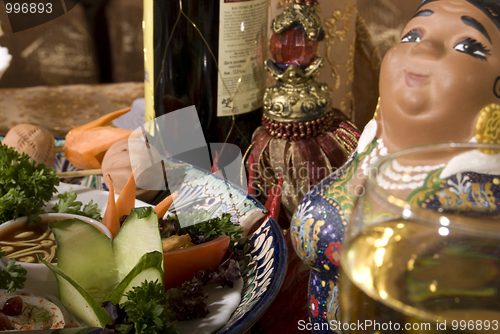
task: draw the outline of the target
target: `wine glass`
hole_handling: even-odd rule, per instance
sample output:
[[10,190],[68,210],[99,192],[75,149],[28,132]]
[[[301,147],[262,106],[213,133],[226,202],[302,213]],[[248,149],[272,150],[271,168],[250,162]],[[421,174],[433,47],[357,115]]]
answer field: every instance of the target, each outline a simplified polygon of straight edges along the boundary
[[344,239],[339,287],[340,291],[340,323],[336,324],[345,333],[492,333],[500,330],[500,144],[443,144],[410,149],[382,157],[370,168],[362,196],[357,199]]

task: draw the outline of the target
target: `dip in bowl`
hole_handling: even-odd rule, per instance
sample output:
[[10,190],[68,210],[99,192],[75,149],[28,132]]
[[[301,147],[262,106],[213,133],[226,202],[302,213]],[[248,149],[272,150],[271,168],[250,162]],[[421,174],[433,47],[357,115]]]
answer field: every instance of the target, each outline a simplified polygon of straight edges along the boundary
[[5,256],[1,260],[0,266],[7,265],[11,259],[15,259],[17,263],[27,270],[25,286],[24,290],[37,294],[50,295],[58,295],[57,281],[52,271],[43,264],[38,261],[37,255],[46,261],[56,265],[57,260],[56,245],[53,234],[48,228],[48,222],[56,220],[73,219],[75,218],[91,224],[111,239],[111,233],[103,224],[93,219],[79,215],[56,213],[41,214],[42,221],[33,228],[28,228],[27,223],[27,217],[22,217],[5,223],[0,225],[0,251],[5,252]]

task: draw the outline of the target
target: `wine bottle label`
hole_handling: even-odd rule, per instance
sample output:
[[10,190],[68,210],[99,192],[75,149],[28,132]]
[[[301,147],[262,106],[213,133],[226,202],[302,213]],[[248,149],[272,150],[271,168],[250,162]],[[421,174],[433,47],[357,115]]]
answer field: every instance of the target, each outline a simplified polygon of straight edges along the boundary
[[265,69],[264,65],[267,36],[268,8],[268,0],[220,0],[218,67],[219,67],[217,116],[226,116],[247,113],[262,106],[263,95],[265,84]]

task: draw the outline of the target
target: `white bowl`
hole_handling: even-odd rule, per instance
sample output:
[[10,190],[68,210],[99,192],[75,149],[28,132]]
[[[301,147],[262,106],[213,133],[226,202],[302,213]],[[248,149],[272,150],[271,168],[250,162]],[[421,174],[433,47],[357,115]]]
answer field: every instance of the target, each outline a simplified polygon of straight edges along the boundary
[[[53,295],[58,296],[58,290],[57,281],[52,271],[42,263],[31,263],[16,261],[16,265],[17,263],[27,270],[26,280],[24,284],[24,291],[42,295]],[[79,215],[56,213],[41,214],[41,223],[47,223],[54,220],[72,219],[76,218],[93,225],[111,239],[112,237],[110,231],[101,223],[93,219]],[[27,224],[27,217],[20,217],[18,219],[6,222],[0,225],[0,241],[2,236],[18,228]],[[6,257],[2,257],[0,265],[6,265],[11,261]]]

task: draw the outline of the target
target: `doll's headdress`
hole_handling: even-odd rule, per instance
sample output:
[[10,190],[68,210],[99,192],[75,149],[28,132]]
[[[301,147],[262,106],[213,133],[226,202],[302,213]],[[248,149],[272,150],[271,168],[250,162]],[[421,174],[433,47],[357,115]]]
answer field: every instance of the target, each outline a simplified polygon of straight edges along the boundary
[[475,6],[486,14],[495,25],[500,31],[500,2],[497,0],[465,0]]
[[[485,13],[496,26],[500,30],[500,0],[465,0],[473,5]],[[417,10],[417,11],[423,6],[429,3],[434,2],[440,0],[424,0]]]

